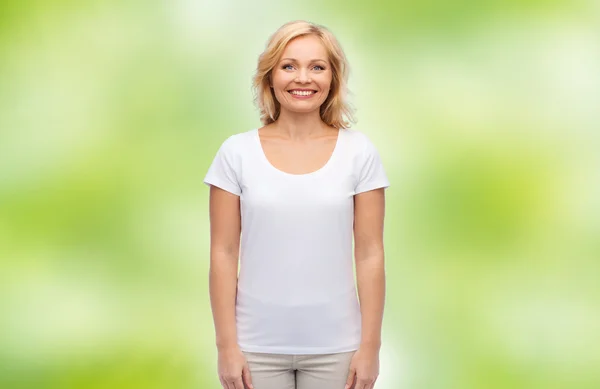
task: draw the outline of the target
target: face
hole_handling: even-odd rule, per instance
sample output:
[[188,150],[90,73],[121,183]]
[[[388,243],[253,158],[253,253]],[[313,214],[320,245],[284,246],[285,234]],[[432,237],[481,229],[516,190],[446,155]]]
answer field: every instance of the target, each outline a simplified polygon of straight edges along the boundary
[[272,71],[272,86],[277,100],[281,105],[282,114],[285,110],[296,113],[310,113],[318,110],[328,96],[331,85],[332,75],[331,67],[326,49],[318,38],[312,35],[308,35],[296,38],[289,42],[284,51],[280,60]]

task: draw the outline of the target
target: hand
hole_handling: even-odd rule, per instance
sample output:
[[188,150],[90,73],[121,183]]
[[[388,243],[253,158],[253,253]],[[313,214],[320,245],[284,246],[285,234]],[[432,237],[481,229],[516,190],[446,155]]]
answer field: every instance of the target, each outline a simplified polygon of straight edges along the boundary
[[[379,350],[364,347],[360,347],[355,353],[352,358],[345,389],[373,389],[376,380],[379,374]],[[353,383],[356,385],[353,387]]]
[[224,389],[245,389],[244,382],[248,388],[253,389],[249,368],[245,357],[239,347],[231,347],[224,349],[219,349],[218,354],[218,373],[221,384]]

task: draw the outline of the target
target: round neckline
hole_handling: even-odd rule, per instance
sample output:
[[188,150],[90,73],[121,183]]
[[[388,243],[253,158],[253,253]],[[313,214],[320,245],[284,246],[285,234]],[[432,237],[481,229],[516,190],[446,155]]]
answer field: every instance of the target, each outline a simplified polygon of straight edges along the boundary
[[270,169],[275,171],[283,175],[291,177],[307,177],[316,175],[326,170],[333,162],[337,154],[340,147],[341,139],[343,130],[338,128],[338,133],[334,148],[330,156],[324,165],[318,169],[314,171],[306,173],[302,173],[298,174],[286,172],[276,167],[270,162],[265,153],[262,144],[259,133],[259,128],[255,128],[254,131],[255,138],[258,148],[258,150],[264,162],[268,165]]

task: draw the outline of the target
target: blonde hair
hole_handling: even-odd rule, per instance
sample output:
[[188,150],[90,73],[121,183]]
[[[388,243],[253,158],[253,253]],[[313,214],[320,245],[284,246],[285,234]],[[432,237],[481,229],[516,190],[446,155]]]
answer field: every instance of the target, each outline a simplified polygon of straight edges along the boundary
[[272,71],[280,59],[288,43],[294,39],[302,36],[313,35],[319,38],[327,51],[332,72],[332,79],[329,94],[320,108],[321,119],[327,124],[336,128],[348,128],[355,120],[353,115],[354,110],[346,100],[349,69],[346,57],[340,45],[334,35],[325,27],[305,21],[293,21],[283,25],[271,36],[264,51],[259,57],[257,69],[253,81],[253,88],[255,96],[255,102],[260,112],[261,122],[265,125],[275,122],[280,115],[280,104],[277,100],[270,86]]

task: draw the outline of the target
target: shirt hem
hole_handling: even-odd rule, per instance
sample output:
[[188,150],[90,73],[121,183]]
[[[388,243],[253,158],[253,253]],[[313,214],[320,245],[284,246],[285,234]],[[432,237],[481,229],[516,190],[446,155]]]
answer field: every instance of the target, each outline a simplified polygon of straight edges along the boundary
[[203,181],[205,185],[211,186],[215,186],[226,191],[231,193],[237,196],[241,196],[241,191],[237,188],[231,185],[229,185],[219,180],[210,178],[208,178]]
[[355,190],[355,194],[358,194],[373,190],[382,188],[386,189],[390,186],[389,182],[385,181],[380,181],[382,182],[376,182],[369,185],[362,186],[358,188]]
[[239,344],[241,351],[252,353],[263,353],[276,354],[297,355],[322,354],[328,354],[349,352],[358,350],[360,344],[342,347],[289,347],[267,346],[260,346]]

